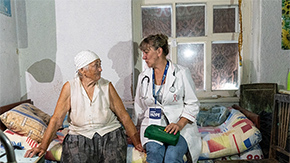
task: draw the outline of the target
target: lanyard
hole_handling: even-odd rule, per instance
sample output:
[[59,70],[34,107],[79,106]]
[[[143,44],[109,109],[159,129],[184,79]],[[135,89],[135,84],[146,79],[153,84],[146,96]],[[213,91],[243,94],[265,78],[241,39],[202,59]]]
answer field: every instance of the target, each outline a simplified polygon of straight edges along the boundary
[[155,81],[154,68],[152,74],[153,84],[152,82],[153,88],[153,96],[155,99],[155,105],[157,100],[157,95],[158,95],[161,89],[166,76],[169,65],[169,61],[168,60],[164,71],[164,73],[162,79],[161,85],[159,89],[156,94],[155,96]]

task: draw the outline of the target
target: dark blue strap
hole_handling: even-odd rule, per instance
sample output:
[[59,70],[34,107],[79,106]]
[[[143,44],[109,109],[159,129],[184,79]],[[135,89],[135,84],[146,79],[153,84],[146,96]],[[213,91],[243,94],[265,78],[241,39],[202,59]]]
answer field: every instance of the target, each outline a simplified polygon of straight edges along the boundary
[[157,97],[160,92],[161,89],[167,73],[169,65],[169,61],[167,59],[167,63],[163,74],[161,85],[159,89],[156,94],[155,96],[155,79],[154,68],[152,73],[152,77],[153,81],[152,79],[153,84],[152,82],[153,88],[153,96],[155,99],[155,105],[157,102]]

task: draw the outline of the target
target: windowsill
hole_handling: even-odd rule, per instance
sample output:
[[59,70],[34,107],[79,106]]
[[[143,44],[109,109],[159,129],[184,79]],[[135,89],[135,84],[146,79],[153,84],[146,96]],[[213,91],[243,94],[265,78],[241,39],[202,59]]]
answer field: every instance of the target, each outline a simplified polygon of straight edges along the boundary
[[239,103],[239,97],[218,97],[220,98],[214,97],[209,97],[207,98],[201,98],[199,99],[200,103]]
[[[221,97],[217,98],[213,97],[204,97],[202,98],[198,98],[200,103],[239,103],[239,97]],[[134,101],[125,101],[123,102],[126,108],[126,106],[128,107],[132,107],[134,105]]]

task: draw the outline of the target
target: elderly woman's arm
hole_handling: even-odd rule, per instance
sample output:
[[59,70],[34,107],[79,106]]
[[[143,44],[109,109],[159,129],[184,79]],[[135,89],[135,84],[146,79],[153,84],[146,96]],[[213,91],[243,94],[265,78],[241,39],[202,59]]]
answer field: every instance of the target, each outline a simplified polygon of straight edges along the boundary
[[56,134],[57,130],[61,127],[66,114],[69,111],[70,107],[70,85],[67,81],[67,83],[65,83],[60,94],[54,113],[50,120],[49,124],[44,134],[43,140],[42,140],[41,144],[37,147],[33,148],[29,150],[25,153],[24,157],[32,157],[35,155],[41,156],[41,155],[45,154],[46,151],[50,143]]
[[113,85],[110,82],[109,86],[110,102],[110,104],[111,110],[116,114],[123,125],[125,127],[126,133],[131,139],[135,147],[138,151],[140,151],[144,152],[144,150],[141,143],[139,133],[138,133],[136,128],[127,111],[126,111],[122,101],[115,89]]

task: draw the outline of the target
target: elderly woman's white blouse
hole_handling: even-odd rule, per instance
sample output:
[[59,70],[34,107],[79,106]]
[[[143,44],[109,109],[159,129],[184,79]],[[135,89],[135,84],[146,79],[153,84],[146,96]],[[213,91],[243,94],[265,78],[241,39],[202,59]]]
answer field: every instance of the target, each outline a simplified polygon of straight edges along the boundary
[[93,138],[93,135],[97,132],[101,136],[118,128],[121,127],[120,123],[114,113],[110,110],[109,91],[109,81],[102,78],[96,84],[92,100],[90,100],[85,90],[80,81],[79,76],[74,79],[69,81],[71,90],[71,108],[69,113],[68,120],[70,124],[69,129],[69,134],[76,135],[82,135],[89,138]]

